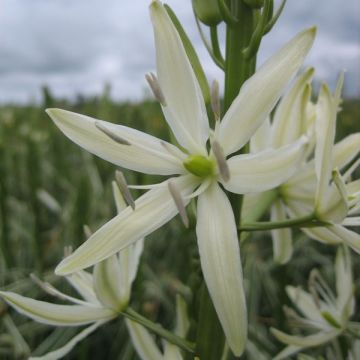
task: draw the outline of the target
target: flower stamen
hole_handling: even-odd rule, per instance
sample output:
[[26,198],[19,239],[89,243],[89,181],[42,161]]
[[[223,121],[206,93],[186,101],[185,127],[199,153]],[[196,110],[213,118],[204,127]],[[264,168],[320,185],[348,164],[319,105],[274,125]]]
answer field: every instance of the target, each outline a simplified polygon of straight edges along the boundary
[[95,126],[106,135],[111,139],[116,142],[122,145],[131,145],[131,143],[125,139],[114,133],[105,126],[100,123],[99,121],[95,121]]
[[221,145],[215,140],[212,144],[212,149],[217,162],[220,174],[222,178],[225,182],[229,181],[230,177],[230,171]]
[[189,226],[189,220],[187,215],[186,210],[182,196],[180,192],[174,183],[170,180],[168,182],[168,188],[171,195],[179,212],[179,214],[184,225],[187,229]]
[[160,85],[156,76],[154,73],[148,73],[150,74],[146,74],[145,77],[152,91],[154,96],[159,103],[164,107],[167,105],[165,99],[164,95],[161,89]]
[[117,184],[121,193],[124,198],[125,202],[134,210],[135,210],[135,203],[128,186],[125,178],[122,172],[118,170],[116,170],[115,175],[116,184]]

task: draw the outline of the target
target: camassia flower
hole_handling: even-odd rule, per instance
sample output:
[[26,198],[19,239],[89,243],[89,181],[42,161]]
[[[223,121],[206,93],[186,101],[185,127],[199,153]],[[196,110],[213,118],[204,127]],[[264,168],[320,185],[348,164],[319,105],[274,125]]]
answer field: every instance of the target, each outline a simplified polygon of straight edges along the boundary
[[[340,101],[340,94],[344,76],[340,77],[335,96],[332,95],[326,85],[322,86],[317,104],[312,104],[309,100],[310,93],[309,84],[312,74],[311,68],[302,75],[287,96],[282,101],[277,109],[272,123],[266,121],[252,139],[250,149],[256,153],[270,147],[275,148],[281,144],[283,145],[306,133],[310,139],[307,151],[308,159],[289,180],[276,189],[277,197],[271,208],[271,221],[283,221],[289,218],[299,218],[311,214],[318,220],[326,222],[327,226],[305,227],[301,229],[310,237],[324,243],[333,244],[345,243],[356,251],[360,253],[360,235],[345,226],[360,226],[360,218],[356,216],[360,211],[360,180],[351,180],[351,176],[359,164],[359,160],[354,160],[360,151],[360,133],[352,134],[334,145],[336,119]],[[272,230],[275,260],[283,264],[290,259],[292,252],[292,237],[290,228]],[[255,202],[260,203],[266,194],[246,195],[245,207],[248,213]],[[287,118],[292,120],[286,123]]]
[[311,28],[300,33],[264,64],[242,87],[237,97],[214,131],[209,128],[209,123],[201,90],[178,33],[162,4],[154,0],[150,7],[155,37],[157,60],[157,78],[153,73],[147,77],[152,88],[161,105],[166,120],[182,149],[149,135],[127,127],[113,124],[63,110],[49,109],[48,113],[58,127],[72,140],[87,150],[122,167],[150,174],[167,175],[179,175],[157,185],[134,202],[135,210],[129,207],[102,227],[70,256],[63,260],[56,269],[57,274],[68,274],[92,265],[108,257],[155,230],[167,222],[179,212],[185,223],[187,222],[185,207],[192,198],[198,197],[196,230],[203,274],[219,318],[232,351],[238,355],[242,353],[246,338],[247,318],[237,231],[237,227],[229,200],[219,184],[229,191],[240,194],[263,191],[280,185],[294,173],[303,155],[304,139],[276,150],[265,151],[255,155],[236,155],[228,157],[243,147],[272,110],[284,89],[300,67],[314,40],[315,29]]
[[277,355],[273,360],[287,359],[292,355],[304,349],[317,346],[322,345],[334,339],[345,332],[345,331],[354,327],[358,328],[359,324],[355,323],[350,323],[349,320],[354,312],[354,288],[351,265],[351,261],[348,249],[345,247],[339,247],[336,258],[335,268],[337,297],[331,290],[318,272],[313,270],[310,276],[309,283],[310,292],[290,286],[286,287],[286,291],[290,299],[296,306],[302,315],[298,315],[294,310],[285,307],[290,323],[297,327],[312,331],[313,334],[304,336],[296,335],[289,335],[273,328],[271,330],[274,336],[280,341],[288,346]]
[[[92,274],[83,270],[78,271],[65,278],[83,299],[78,299],[61,292],[48,283],[43,282],[34,277],[39,286],[51,295],[72,303],[76,305],[60,305],[28,298],[12,292],[0,291],[0,295],[5,301],[19,312],[39,322],[55,326],[79,326],[91,324],[70,340],[67,344],[56,350],[39,357],[33,357],[29,358],[42,360],[58,359],[64,356],[72,350],[76,344],[95,331],[98,327],[119,316],[128,305],[130,297],[132,284],[136,276],[138,266],[143,247],[143,239],[124,249],[121,253],[113,255],[102,262],[96,264]],[[116,185],[113,183],[114,194],[117,208],[119,212],[125,208],[125,203]]]

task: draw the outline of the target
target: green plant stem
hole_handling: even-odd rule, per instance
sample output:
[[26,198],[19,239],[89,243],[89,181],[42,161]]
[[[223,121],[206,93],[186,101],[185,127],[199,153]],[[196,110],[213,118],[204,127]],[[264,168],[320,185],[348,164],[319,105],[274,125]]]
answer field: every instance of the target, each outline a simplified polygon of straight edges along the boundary
[[165,329],[159,324],[153,322],[138,313],[134,310],[129,307],[124,311],[122,313],[125,317],[142,325],[154,333],[165,339],[171,343],[186,351],[194,353],[195,349],[194,344],[180,337]]
[[[246,58],[243,52],[249,44],[253,31],[253,14],[251,8],[244,4],[242,0],[231,0],[230,5],[231,11],[238,20],[236,24],[227,25],[226,36],[226,49],[225,72],[224,105],[224,112],[227,111],[238,94],[243,83],[254,73],[253,58]],[[235,194],[229,193],[229,197],[235,217],[236,224],[239,224],[241,216],[242,196]],[[246,148],[241,152],[246,152]]]
[[249,223],[241,225],[238,229],[241,231],[259,231],[276,229],[294,227],[309,227],[324,226],[329,225],[329,223],[317,219],[313,213],[302,217],[290,219],[282,221],[272,222],[257,222]]

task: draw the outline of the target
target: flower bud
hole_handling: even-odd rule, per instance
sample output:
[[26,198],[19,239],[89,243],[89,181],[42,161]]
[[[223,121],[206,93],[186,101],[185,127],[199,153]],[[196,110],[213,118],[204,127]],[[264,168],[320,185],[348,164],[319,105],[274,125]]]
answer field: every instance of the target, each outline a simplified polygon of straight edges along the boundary
[[221,22],[222,21],[222,17],[220,11],[217,0],[193,0],[193,7],[196,14],[196,15],[201,22],[209,26],[215,26]]
[[264,0],[243,0],[246,4],[252,8],[258,9],[263,7],[264,5]]

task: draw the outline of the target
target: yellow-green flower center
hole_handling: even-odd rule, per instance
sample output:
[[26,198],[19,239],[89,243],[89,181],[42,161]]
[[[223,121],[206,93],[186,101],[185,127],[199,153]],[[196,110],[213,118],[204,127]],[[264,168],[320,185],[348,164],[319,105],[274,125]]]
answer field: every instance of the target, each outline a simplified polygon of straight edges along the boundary
[[210,159],[209,158],[202,155],[190,155],[183,163],[184,167],[192,174],[202,178],[205,178],[214,174],[215,168],[215,163]]

